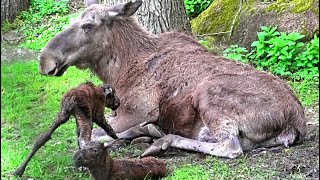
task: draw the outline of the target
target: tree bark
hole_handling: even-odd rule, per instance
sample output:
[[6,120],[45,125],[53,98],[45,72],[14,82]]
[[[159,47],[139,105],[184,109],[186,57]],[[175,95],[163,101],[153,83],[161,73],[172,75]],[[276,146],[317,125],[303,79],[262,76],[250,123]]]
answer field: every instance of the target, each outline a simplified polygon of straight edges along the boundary
[[[144,0],[143,3],[139,9],[136,14],[138,17],[138,21],[152,33],[156,34],[168,31],[172,31],[183,32],[188,34],[192,34],[190,22],[186,13],[183,0]],[[129,0],[102,0],[102,2],[108,5],[112,5],[125,2]]]
[[7,21],[11,22],[14,20],[18,13],[22,11],[27,9],[29,6],[29,0],[1,0],[1,25],[5,20],[9,20]]

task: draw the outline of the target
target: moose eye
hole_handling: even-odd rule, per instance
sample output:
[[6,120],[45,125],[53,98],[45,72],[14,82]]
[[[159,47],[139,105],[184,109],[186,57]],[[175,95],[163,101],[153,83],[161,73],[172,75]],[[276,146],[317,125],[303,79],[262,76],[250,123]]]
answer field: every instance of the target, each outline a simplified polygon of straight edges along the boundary
[[86,34],[89,30],[90,32],[90,29],[94,26],[91,24],[86,24],[82,25],[82,28]]

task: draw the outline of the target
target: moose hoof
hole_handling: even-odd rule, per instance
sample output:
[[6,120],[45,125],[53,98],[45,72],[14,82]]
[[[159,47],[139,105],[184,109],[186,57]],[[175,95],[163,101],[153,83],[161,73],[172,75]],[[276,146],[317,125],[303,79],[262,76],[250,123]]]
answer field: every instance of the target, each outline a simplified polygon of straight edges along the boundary
[[171,144],[173,140],[173,135],[169,134],[168,134],[157,140],[141,155],[141,157],[150,156],[154,156],[158,155],[161,150],[165,150],[169,147],[170,147]]
[[161,150],[161,147],[156,146],[152,145],[139,157],[154,156],[155,156],[159,154]]

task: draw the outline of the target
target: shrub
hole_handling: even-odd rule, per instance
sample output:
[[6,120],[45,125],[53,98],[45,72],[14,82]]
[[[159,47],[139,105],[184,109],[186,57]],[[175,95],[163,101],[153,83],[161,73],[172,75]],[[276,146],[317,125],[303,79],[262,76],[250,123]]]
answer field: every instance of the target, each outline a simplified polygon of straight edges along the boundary
[[185,8],[187,13],[190,18],[195,18],[197,16],[203,11],[208,8],[208,7],[212,2],[214,0],[184,0]]
[[309,106],[318,100],[319,96],[319,71],[318,67],[319,63],[319,38],[315,35],[311,41],[305,43],[301,41],[304,36],[296,32],[294,32],[287,34],[282,32],[278,32],[276,27],[261,27],[262,31],[257,33],[258,39],[251,44],[252,50],[248,54],[246,49],[237,45],[232,45],[224,51],[224,56],[230,59],[246,63],[249,62],[257,68],[257,69],[270,71],[274,74],[286,77],[289,83],[293,88],[303,104]]
[[298,79],[310,78],[318,76],[319,52],[318,50],[319,46],[319,41],[316,35],[314,37],[311,41],[306,44],[300,41],[305,36],[295,32],[287,34],[282,32],[278,32],[276,27],[266,27],[261,27],[262,31],[258,33],[258,40],[253,42],[251,45],[252,46],[252,50],[248,56],[251,63],[257,67],[258,69],[269,70],[273,73],[278,75],[290,77]]
[[224,50],[223,55],[224,57],[238,61],[245,63],[249,62],[248,61],[247,56],[248,55],[244,54],[248,52],[246,48],[242,47],[240,47],[237,45],[231,45],[231,46]]

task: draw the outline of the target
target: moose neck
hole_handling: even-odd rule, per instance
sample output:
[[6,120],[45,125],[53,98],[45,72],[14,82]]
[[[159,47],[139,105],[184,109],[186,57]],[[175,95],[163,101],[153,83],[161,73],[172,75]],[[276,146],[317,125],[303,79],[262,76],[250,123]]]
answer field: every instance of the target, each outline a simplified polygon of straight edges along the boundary
[[108,61],[107,68],[106,65],[99,66],[104,68],[97,72],[97,73],[101,80],[114,86],[120,75],[125,73],[128,68],[136,65],[138,66],[146,58],[157,49],[158,39],[157,37],[149,33],[144,30],[137,24],[133,18],[128,18],[126,19],[116,19],[113,23],[111,28],[112,36],[112,42],[110,52],[110,56],[103,59],[101,63],[103,64]]

